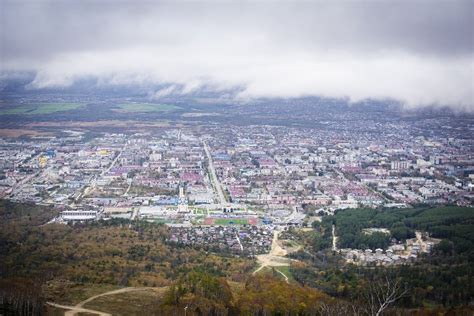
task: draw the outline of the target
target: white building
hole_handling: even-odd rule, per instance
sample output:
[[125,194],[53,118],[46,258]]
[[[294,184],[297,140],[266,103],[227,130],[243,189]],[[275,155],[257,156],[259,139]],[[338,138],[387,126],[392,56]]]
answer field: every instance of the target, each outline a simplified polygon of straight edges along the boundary
[[99,212],[95,210],[69,210],[65,211],[61,211],[60,218],[65,221],[86,221],[95,220],[99,218]]

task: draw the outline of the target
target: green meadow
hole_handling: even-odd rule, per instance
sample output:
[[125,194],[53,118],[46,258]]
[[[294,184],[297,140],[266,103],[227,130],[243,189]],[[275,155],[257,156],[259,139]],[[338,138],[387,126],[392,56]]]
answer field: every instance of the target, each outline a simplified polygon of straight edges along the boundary
[[34,115],[49,114],[58,112],[62,112],[76,109],[84,105],[80,103],[44,103],[42,104],[33,104],[21,105],[16,107],[2,108],[0,110],[0,115]]

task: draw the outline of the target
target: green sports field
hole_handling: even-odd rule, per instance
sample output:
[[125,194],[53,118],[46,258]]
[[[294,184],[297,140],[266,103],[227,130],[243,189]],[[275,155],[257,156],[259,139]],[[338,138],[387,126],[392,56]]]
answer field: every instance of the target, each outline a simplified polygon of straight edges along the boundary
[[174,105],[162,104],[140,103],[128,103],[126,104],[122,104],[118,105],[118,107],[117,111],[120,112],[130,113],[137,112],[137,113],[142,112],[159,112],[170,111],[175,110],[180,108]]
[[220,218],[217,219],[216,218],[214,224],[217,225],[246,225],[248,224],[248,220],[244,218],[223,219]]
[[21,105],[16,107],[0,108],[0,115],[34,115],[49,114],[58,112],[62,112],[76,109],[84,105],[80,103],[43,103],[41,104],[33,104]]

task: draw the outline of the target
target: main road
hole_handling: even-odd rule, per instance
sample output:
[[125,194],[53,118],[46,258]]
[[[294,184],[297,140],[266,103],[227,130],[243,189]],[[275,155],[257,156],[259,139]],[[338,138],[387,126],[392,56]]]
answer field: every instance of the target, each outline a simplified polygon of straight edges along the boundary
[[226,203],[226,201],[225,196],[223,192],[222,187],[217,177],[210,152],[208,146],[204,140],[203,139],[203,144],[206,155],[208,159],[208,166],[209,172],[211,176],[211,181],[213,182],[213,186],[215,189],[216,193],[218,197],[219,202],[223,207]]
[[102,171],[99,176],[94,176],[89,185],[85,187],[82,193],[76,198],[77,202],[81,198],[91,193],[95,190],[97,184],[97,180],[102,177],[106,174],[114,167],[116,163],[119,159],[126,148],[127,147],[127,143],[126,142],[118,154],[107,168],[103,170]]

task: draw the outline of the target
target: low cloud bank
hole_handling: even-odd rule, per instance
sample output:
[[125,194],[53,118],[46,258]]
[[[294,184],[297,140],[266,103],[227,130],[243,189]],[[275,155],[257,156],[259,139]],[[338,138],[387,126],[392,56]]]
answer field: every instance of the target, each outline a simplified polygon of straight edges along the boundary
[[411,108],[422,106],[449,106],[458,110],[474,112],[473,3],[469,1],[441,2],[433,5],[425,1],[404,2],[400,5],[387,2],[280,3],[188,2],[152,4],[148,2],[140,2],[133,6],[123,3],[118,5],[105,1],[87,2],[80,4],[69,2],[3,2],[5,20],[1,21],[2,59],[1,69],[8,71],[34,70],[37,74],[29,88],[67,87],[84,77],[93,76],[99,78],[99,84],[157,84],[166,86],[150,94],[151,98],[157,99],[173,94],[188,94],[203,88],[224,91],[238,87],[239,92],[236,97],[242,100],[261,97],[284,97],[317,96],[347,98],[354,102],[369,98],[394,99]]

